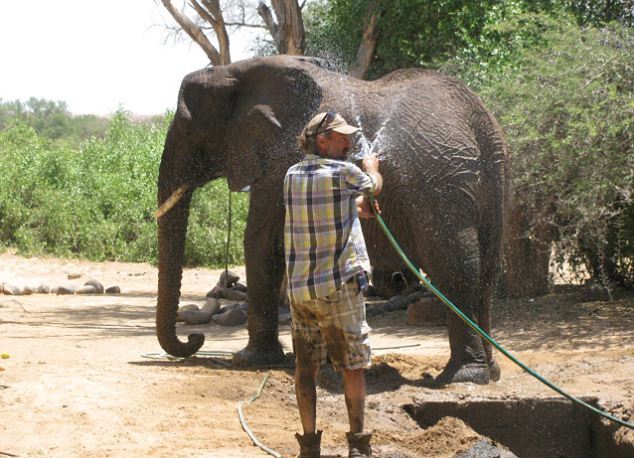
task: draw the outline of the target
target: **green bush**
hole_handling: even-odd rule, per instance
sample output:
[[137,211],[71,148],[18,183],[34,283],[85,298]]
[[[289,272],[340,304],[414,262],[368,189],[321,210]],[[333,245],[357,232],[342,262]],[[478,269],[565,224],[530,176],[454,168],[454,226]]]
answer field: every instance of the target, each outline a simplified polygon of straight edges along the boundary
[[[4,184],[0,189],[0,244],[5,247],[13,247],[25,255],[48,254],[67,257],[80,257],[95,260],[112,260],[157,262],[156,224],[155,219],[158,167],[170,116],[155,124],[135,123],[123,112],[114,115],[103,138],[91,137],[76,148],[50,142],[17,116],[11,119],[0,134],[0,181]],[[195,193],[192,203],[185,262],[190,265],[222,266],[225,260],[228,191],[224,180],[216,180]],[[229,263],[243,263],[242,241],[248,204],[246,194],[233,197],[233,222]]]
[[575,265],[585,262],[597,276],[628,285],[634,285],[634,222],[634,73],[631,60],[634,41],[633,29],[616,24],[600,28],[578,25],[576,21],[566,16],[555,18],[543,15],[528,15],[515,18],[514,24],[499,24],[503,28],[516,26],[518,20],[530,23],[533,30],[537,28],[543,30],[538,44],[518,50],[515,62],[501,71],[490,73],[481,81],[479,92],[486,104],[494,110],[506,133],[513,157],[514,198],[521,201],[536,214],[546,218],[556,234],[557,252]]

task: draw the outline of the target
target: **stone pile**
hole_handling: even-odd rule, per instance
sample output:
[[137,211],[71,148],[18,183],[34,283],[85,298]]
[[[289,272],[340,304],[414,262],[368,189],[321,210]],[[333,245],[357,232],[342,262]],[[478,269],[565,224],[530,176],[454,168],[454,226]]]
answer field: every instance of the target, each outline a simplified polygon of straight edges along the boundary
[[[70,285],[60,285],[56,287],[51,287],[45,284],[41,284],[37,286],[28,285],[20,287],[14,284],[6,283],[2,283],[0,287],[0,293],[7,295],[19,296],[23,295],[40,294],[47,294],[68,295],[77,294],[84,295],[109,294],[119,294],[121,291],[120,287],[116,285],[105,288],[102,283],[94,279],[90,279],[80,286]],[[82,274],[70,273],[66,275],[69,280],[80,278]]]
[[[214,323],[223,326],[235,326],[244,325],[247,320],[247,288],[245,284],[239,282],[240,277],[232,271],[223,271],[217,283],[207,294],[207,300],[201,308],[196,304],[187,304],[180,307],[177,313],[176,322],[183,322],[187,325],[196,325]],[[290,313],[287,307],[281,307],[278,316],[278,324],[290,324]],[[221,300],[232,301],[226,304],[221,304]]]

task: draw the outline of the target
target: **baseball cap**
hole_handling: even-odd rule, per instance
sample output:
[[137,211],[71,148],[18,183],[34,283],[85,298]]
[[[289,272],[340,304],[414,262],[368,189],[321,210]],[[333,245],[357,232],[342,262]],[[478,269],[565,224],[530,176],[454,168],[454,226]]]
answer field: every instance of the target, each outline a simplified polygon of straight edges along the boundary
[[348,135],[357,132],[360,128],[349,125],[343,117],[334,111],[330,111],[324,112],[318,114],[312,118],[304,129],[303,134],[307,137],[314,136],[327,131],[333,131]]

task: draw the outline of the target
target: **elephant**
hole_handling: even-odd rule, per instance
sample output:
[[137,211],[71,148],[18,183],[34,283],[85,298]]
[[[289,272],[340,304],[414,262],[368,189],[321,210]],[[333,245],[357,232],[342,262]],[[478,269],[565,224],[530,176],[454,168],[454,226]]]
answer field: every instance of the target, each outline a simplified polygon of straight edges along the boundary
[[[175,321],[179,301],[189,209],[193,191],[211,180],[224,176],[232,192],[250,187],[250,200],[244,242],[248,295],[248,344],[232,358],[235,366],[270,365],[286,357],[278,337],[277,309],[285,299],[284,216],[283,181],[287,168],[303,159],[296,138],[314,113],[333,109],[360,127],[368,139],[380,138],[381,171],[385,184],[379,200],[383,218],[414,263],[424,270],[437,287],[480,327],[490,334],[490,308],[501,257],[505,215],[508,200],[510,157],[501,127],[476,95],[457,79],[426,69],[400,69],[374,81],[364,81],[339,73],[321,59],[285,55],[255,58],[192,72],[184,78],[180,87],[176,111],[165,140],[158,177],[158,228],[159,272],[156,326],[159,343],[168,354],[182,357],[194,354],[205,343],[203,334],[190,334],[185,342],[176,336]],[[500,379],[500,370],[492,354],[492,347],[451,312],[448,321],[450,357],[436,380],[443,384],[468,381],[483,384]],[[381,269],[381,259],[387,259],[386,269],[392,268],[395,256],[375,221],[363,222],[363,229],[372,264]]]

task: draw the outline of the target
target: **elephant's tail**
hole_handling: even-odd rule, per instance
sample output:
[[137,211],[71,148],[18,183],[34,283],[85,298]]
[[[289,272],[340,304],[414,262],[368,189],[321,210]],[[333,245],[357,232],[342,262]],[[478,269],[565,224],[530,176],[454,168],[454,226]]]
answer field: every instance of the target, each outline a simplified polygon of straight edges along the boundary
[[[479,325],[490,335],[490,315],[491,301],[494,296],[502,265],[503,251],[503,242],[506,229],[507,211],[509,206],[510,186],[510,157],[507,144],[502,130],[494,116],[482,104],[480,109],[474,117],[472,126],[475,133],[479,148],[482,167],[481,172],[481,218],[478,236],[481,260],[480,281],[480,296],[476,310]],[[490,360],[492,351],[490,343],[483,339],[487,356]]]

